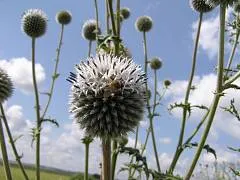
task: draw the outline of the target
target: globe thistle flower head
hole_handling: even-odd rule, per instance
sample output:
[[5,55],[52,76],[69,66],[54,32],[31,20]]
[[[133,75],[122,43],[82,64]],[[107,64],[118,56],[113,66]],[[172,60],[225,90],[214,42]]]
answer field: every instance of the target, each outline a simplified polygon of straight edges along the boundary
[[171,81],[169,80],[164,80],[164,85],[167,89],[171,84]]
[[150,31],[153,25],[153,22],[151,17],[147,16],[142,16],[140,17],[136,20],[135,25],[136,29],[141,32],[146,32]]
[[56,20],[59,24],[66,25],[70,23],[72,18],[72,16],[70,12],[68,11],[63,10],[63,11],[58,12],[56,16]]
[[214,6],[211,5],[205,2],[207,1],[203,0],[189,0],[190,6],[191,8],[197,12],[201,13],[205,13],[210,12],[213,8],[214,10]]
[[23,13],[21,21],[22,31],[32,38],[37,38],[45,34],[47,27],[47,17],[45,13],[42,10],[38,9],[29,9]]
[[145,88],[146,78],[140,67],[134,63],[131,59],[124,57],[118,57],[108,54],[98,54],[94,57],[88,58],[87,61],[76,65],[76,74],[72,73],[68,79],[72,84],[70,95],[70,111],[72,114],[74,119],[79,123],[80,127],[85,130],[86,134],[104,139],[107,137],[117,137],[125,135],[130,131],[133,131],[134,129],[139,123],[143,115],[146,97]]
[[13,91],[13,85],[11,80],[5,71],[0,68],[0,103],[2,103],[6,100],[12,95]]
[[130,9],[126,7],[124,9],[123,7],[120,11],[121,16],[122,15],[124,19],[128,19],[130,16]]
[[154,57],[150,62],[150,66],[153,70],[157,70],[161,68],[162,66],[162,62],[158,57]]
[[[87,40],[91,41],[95,41],[96,40],[97,32],[97,24],[96,20],[90,19],[91,20],[87,20],[84,24],[82,28],[82,37]],[[98,31],[100,32],[100,28]]]

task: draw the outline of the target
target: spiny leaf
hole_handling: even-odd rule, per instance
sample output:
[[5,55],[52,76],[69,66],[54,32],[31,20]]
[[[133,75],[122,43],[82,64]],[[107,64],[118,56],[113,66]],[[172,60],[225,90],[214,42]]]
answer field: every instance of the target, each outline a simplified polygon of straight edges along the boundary
[[[210,153],[214,155],[215,159],[217,159],[216,151],[207,144],[205,145],[204,145],[203,149],[204,149],[208,152],[206,153]],[[182,147],[183,149],[187,148],[191,148],[199,146],[198,145],[198,143],[196,142],[192,143],[188,143],[183,145]]]
[[14,143],[22,137],[24,136],[22,135],[18,135],[20,136],[15,137],[13,140]]
[[59,123],[55,120],[57,119],[45,118],[43,119],[41,119],[41,124],[44,122],[49,122],[53,124],[57,127],[59,127]]
[[240,171],[238,170],[234,170],[234,169],[230,167],[231,171],[237,176],[240,176]]
[[240,152],[240,147],[239,149],[230,147],[227,148],[229,149],[236,152]]
[[168,109],[170,111],[171,111],[176,108],[180,108],[185,109],[188,113],[189,115],[188,116],[192,115],[191,114],[191,104],[189,103],[186,104],[182,103],[176,103],[176,101],[173,105],[172,103]]
[[236,108],[234,104],[234,100],[233,98],[230,102],[230,106],[228,107],[222,107],[222,109],[223,109],[227,112],[228,112],[234,116],[239,120],[237,121],[240,121],[240,117],[239,113]]

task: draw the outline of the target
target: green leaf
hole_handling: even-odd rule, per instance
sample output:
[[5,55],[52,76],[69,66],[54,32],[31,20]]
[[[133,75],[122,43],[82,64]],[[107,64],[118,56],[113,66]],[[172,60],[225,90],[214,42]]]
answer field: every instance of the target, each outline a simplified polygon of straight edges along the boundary
[[58,78],[60,75],[61,74],[57,73],[52,76],[52,77],[54,80]]
[[22,137],[24,136],[22,135],[18,135],[20,136],[15,137],[13,140],[14,143]]
[[230,147],[227,148],[229,149],[236,152],[240,152],[240,148],[238,149]]
[[55,120],[57,119],[45,118],[43,119],[41,119],[41,124],[45,122],[48,122],[53,124],[57,127],[59,127],[59,123]]

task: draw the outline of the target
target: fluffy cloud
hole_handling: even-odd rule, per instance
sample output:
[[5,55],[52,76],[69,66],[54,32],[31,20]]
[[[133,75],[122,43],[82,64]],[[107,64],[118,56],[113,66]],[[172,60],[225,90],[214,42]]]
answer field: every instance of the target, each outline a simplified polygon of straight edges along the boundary
[[[208,74],[201,77],[195,76],[193,84],[196,88],[195,90],[191,92],[190,96],[189,101],[192,105],[204,105],[209,107],[212,101],[216,84],[217,77],[213,74]],[[238,139],[240,138],[240,123],[236,119],[236,118],[225,112],[220,108],[218,108],[215,118],[215,122],[213,125],[213,129],[211,130],[211,134],[213,139],[217,140],[219,132],[222,131],[229,135]],[[171,104],[175,102],[182,102],[185,95],[186,85],[187,87],[187,81],[174,81],[167,94],[170,99]],[[227,94],[222,98],[220,102],[219,107],[225,107],[229,106],[231,98],[234,98],[236,104],[240,104],[240,92],[235,90],[229,90],[224,92]],[[195,119],[199,120],[199,117],[203,117],[204,111],[198,109],[194,109],[191,117],[192,120]],[[180,118],[182,113],[182,109],[178,108],[173,111],[173,112],[176,117]],[[237,81],[236,84],[240,86],[240,81]],[[175,89],[178,89],[176,93]]]
[[159,138],[160,143],[165,144],[171,144],[172,140],[170,137],[161,137],[163,138]]
[[[28,93],[32,91],[33,90],[32,73],[31,61],[23,57],[21,58],[15,58],[8,60],[0,60],[0,67],[6,70],[6,71],[9,75],[11,78],[13,82],[15,87],[18,88],[25,93]],[[35,66],[36,68],[36,79],[38,84],[41,84],[45,79],[45,73],[44,69],[42,65],[37,63]]]
[[[200,37],[199,41],[199,45],[202,50],[207,54],[210,59],[211,59],[217,55],[218,49],[218,42],[219,22],[219,15],[216,16],[208,18],[207,19],[202,21]],[[194,41],[195,39],[195,38],[198,26],[198,21],[195,21],[192,25],[193,32],[192,35]],[[226,18],[229,19],[232,9],[230,8],[229,7],[226,14]],[[226,47],[229,48],[231,47]]]

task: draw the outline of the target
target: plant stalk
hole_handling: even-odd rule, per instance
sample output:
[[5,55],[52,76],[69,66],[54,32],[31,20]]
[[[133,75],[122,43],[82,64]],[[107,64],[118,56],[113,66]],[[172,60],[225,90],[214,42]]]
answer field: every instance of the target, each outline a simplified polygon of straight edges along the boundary
[[106,21],[106,26],[108,36],[110,33],[109,20],[109,13],[108,0],[105,0],[105,2],[106,8],[105,6],[106,13],[106,17],[105,15]]
[[60,59],[60,53],[62,45],[63,35],[64,29],[64,25],[62,25],[61,28],[60,37],[58,47],[56,51],[56,57],[55,61],[56,61],[53,74],[52,79],[50,90],[48,96],[48,100],[45,108],[44,109],[42,116],[41,114],[41,119],[43,119],[44,118],[46,114],[52,99],[53,93],[54,88],[56,80],[59,74],[57,73],[59,61]]
[[90,39],[89,43],[88,56],[89,58],[91,54],[92,42]]
[[103,175],[102,180],[111,180],[111,139],[109,138],[105,139],[102,140],[102,144],[103,160]]
[[115,25],[114,15],[112,3],[112,0],[108,0],[108,7],[111,21],[112,27],[112,31],[114,36],[117,36],[117,33]]
[[40,139],[41,123],[40,112],[39,97],[37,84],[36,80],[35,63],[35,38],[32,38],[32,68],[33,84],[34,88],[35,102],[36,118],[37,124],[36,132],[37,130],[36,137],[36,180],[40,180]]
[[12,180],[12,177],[9,163],[7,151],[5,140],[4,135],[2,123],[2,116],[0,119],[0,143],[1,147],[2,155],[3,164],[5,173],[6,180]]
[[117,141],[114,140],[113,142],[112,155],[112,164],[111,162],[112,169],[111,167],[112,171],[111,173],[112,177],[112,180],[114,180],[116,167],[118,154],[117,149]]
[[25,179],[25,180],[29,180],[28,176],[21,161],[21,157],[19,155],[17,151],[17,149],[15,145],[15,142],[14,141],[9,127],[7,121],[4,110],[2,104],[0,105],[1,111],[3,122],[5,126],[9,139],[9,141],[12,147],[13,152],[19,167]]
[[85,157],[85,167],[84,180],[88,180],[88,171],[89,157],[89,143],[85,143],[85,152],[86,150]]
[[221,95],[222,97],[223,83],[224,61],[224,46],[225,26],[225,22],[226,4],[224,3],[220,3],[220,22],[219,41],[219,47],[218,64],[217,83],[216,90],[209,114],[208,120],[204,131],[200,142],[199,144],[195,155],[189,170],[188,170],[186,175],[185,180],[189,180],[191,177],[201,153],[204,146],[210,130],[217,108]]
[[[191,71],[187,87],[187,90],[185,95],[184,104],[186,106],[189,104],[189,98],[191,90],[193,80],[195,72],[197,57],[197,53],[199,41],[201,28],[203,13],[200,13],[199,15],[199,19],[197,32],[196,36],[195,43],[192,60],[192,64]],[[182,150],[181,149],[182,144],[184,137],[186,123],[187,117],[187,107],[185,107],[183,109],[183,115],[181,127],[178,143],[172,162],[169,169],[169,173],[172,174],[179,158]]]

